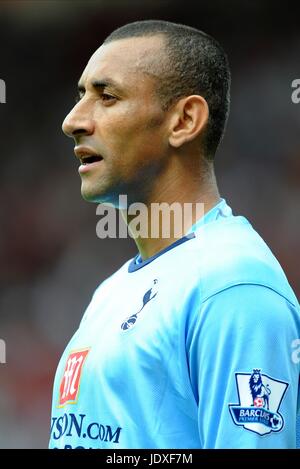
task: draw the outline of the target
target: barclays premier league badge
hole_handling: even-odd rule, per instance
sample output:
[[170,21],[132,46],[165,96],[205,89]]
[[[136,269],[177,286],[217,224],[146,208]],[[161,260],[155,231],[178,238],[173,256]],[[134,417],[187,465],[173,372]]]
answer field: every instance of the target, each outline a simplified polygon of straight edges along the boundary
[[284,425],[284,421],[283,416],[279,413],[281,403],[288,387],[288,383],[269,377],[268,375],[262,374],[260,369],[253,369],[253,373],[235,373],[238,397],[239,397],[239,404],[230,404],[229,409],[233,420],[236,425],[241,426],[260,435],[265,435],[273,432],[277,432],[281,431]]

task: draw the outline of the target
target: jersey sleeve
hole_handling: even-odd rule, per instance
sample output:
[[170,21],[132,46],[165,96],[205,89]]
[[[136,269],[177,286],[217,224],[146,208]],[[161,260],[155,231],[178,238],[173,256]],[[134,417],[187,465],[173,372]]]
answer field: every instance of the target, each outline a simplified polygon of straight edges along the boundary
[[200,440],[203,448],[294,448],[296,444],[296,417],[299,400],[299,361],[293,359],[293,344],[300,335],[298,307],[271,289],[260,285],[244,284],[228,288],[212,296],[203,302],[188,333],[187,340],[188,361],[191,383],[198,408],[198,424]]

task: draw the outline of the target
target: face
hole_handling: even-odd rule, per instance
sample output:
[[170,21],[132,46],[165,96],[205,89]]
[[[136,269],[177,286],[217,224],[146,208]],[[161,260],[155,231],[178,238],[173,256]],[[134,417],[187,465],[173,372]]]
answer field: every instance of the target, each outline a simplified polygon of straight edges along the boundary
[[144,71],[145,61],[159,53],[162,42],[161,37],[149,37],[147,38],[132,38],[115,41],[100,47],[90,59],[79,81],[79,100],[65,119],[63,126],[64,133],[73,138],[75,143],[75,153],[80,162],[79,172],[82,180],[81,193],[86,200],[97,202],[110,202],[117,206],[118,194],[126,194],[131,201],[142,201],[151,189],[151,185],[163,169],[167,159],[168,145],[166,118],[156,91],[157,79]]

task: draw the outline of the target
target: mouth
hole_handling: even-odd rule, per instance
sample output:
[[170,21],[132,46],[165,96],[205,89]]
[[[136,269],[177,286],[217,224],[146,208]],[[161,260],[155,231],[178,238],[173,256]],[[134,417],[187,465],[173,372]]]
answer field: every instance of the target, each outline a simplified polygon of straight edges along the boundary
[[89,174],[95,170],[102,164],[103,158],[102,156],[98,155],[84,154],[86,155],[81,155],[79,158],[80,163],[81,163],[78,169],[80,175]]
[[78,170],[80,174],[88,173],[93,170],[98,168],[104,158],[99,154],[96,153],[93,148],[82,146],[76,146],[74,149],[75,156],[76,156],[80,163]]
[[85,166],[103,160],[103,158],[99,155],[89,155],[91,156],[86,155],[79,158],[81,163],[81,165]]

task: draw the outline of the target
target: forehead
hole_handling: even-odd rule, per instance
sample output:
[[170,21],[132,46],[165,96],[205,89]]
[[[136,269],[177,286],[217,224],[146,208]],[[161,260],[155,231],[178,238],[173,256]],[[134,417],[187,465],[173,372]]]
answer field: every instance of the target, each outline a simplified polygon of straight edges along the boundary
[[104,77],[112,79],[125,86],[127,82],[133,80],[136,82],[146,74],[155,76],[155,63],[157,63],[163,46],[163,37],[159,35],[148,37],[137,37],[118,40],[113,41],[98,48],[91,57],[80,79],[80,83],[84,85],[94,80],[98,80]]

